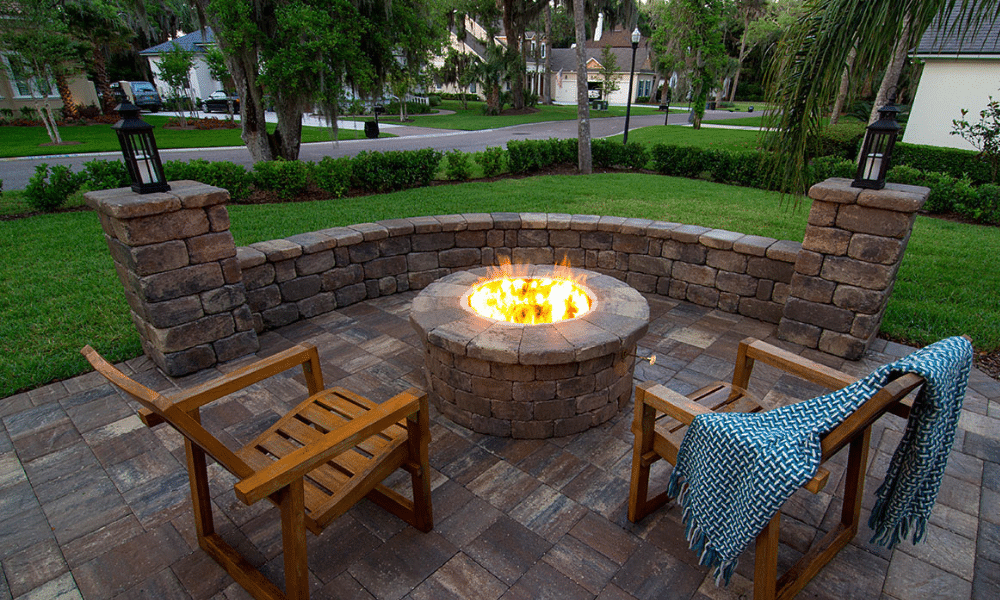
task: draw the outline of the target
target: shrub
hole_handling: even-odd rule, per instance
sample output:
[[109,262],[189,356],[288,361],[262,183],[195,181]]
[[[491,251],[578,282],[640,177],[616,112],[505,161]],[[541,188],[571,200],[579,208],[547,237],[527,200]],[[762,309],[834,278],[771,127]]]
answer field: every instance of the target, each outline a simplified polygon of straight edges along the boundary
[[857,165],[854,161],[838,156],[821,156],[811,160],[809,164],[809,169],[810,185],[820,182],[832,177],[836,177],[853,179],[856,175]]
[[550,139],[548,140],[513,140],[507,143],[509,165],[511,172],[520,174],[533,172],[543,168],[559,164],[575,163],[577,158],[577,141],[573,139]]
[[623,167],[635,170],[644,168],[648,162],[649,155],[644,145],[634,142],[624,145],[609,139],[592,140],[591,146],[594,165],[607,168],[612,167]]
[[507,156],[507,152],[504,148],[496,147],[488,147],[482,152],[475,153],[475,161],[482,167],[485,177],[494,177],[500,174],[504,170]]
[[279,159],[272,161],[263,161],[255,164],[251,176],[252,183],[257,189],[277,192],[278,196],[285,199],[294,197],[305,190],[309,181],[310,164],[300,161],[288,161]]
[[442,99],[440,95],[436,94],[430,94],[426,97],[428,97],[429,106],[434,107],[441,105]]
[[36,171],[25,188],[25,198],[30,206],[36,210],[47,212],[55,210],[64,204],[70,196],[78,190],[83,179],[79,174],[74,174],[69,167],[62,165],[53,166],[50,173],[48,164],[42,163],[36,167]]
[[866,129],[864,123],[855,121],[845,121],[833,126],[823,128],[815,140],[815,156],[835,156],[851,160],[856,159]]
[[312,171],[314,181],[317,187],[329,193],[336,198],[343,197],[349,191],[352,169],[352,162],[350,158],[344,157],[335,159],[327,155],[320,162],[315,164]]
[[705,151],[699,148],[661,144],[655,144],[651,151],[654,169],[665,175],[696,178],[703,172],[708,170],[704,155]]
[[364,151],[358,154],[352,162],[352,183],[366,192],[384,192],[428,185],[436,174],[443,155],[441,152],[430,149],[423,149],[414,151],[392,151],[383,153]]
[[1000,185],[990,184],[983,184],[976,189],[978,193],[975,203],[968,207],[972,218],[985,223],[1000,225]]
[[470,179],[472,175],[472,164],[469,155],[457,149],[447,152],[445,156],[446,160],[445,175],[449,180],[460,181],[466,181]]
[[247,198],[251,190],[251,177],[242,165],[223,161],[209,162],[203,159],[195,159],[187,162],[179,161],[169,161],[164,164],[164,172],[167,180],[192,180],[222,188],[229,191],[232,200],[241,200]]
[[978,154],[974,151],[913,144],[897,143],[894,147],[892,164],[909,166],[919,170],[943,172],[955,177],[961,177],[967,175],[975,184],[992,183],[989,165],[978,158]]
[[124,163],[120,161],[110,161],[97,159],[84,163],[84,170],[81,174],[81,183],[92,190],[112,189],[129,186],[130,181],[127,169]]

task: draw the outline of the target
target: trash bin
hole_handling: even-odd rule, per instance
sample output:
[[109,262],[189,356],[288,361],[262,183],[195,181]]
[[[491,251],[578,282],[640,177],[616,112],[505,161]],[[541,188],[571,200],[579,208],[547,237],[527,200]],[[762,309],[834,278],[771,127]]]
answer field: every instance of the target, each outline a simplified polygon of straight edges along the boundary
[[749,106],[748,108],[748,112],[750,113],[754,112],[754,108],[753,106]]
[[370,122],[365,122],[365,134],[367,138],[371,139],[378,138],[379,134],[379,128],[377,122],[372,121]]
[[714,101],[710,101],[706,102],[706,110],[716,110],[716,102]]

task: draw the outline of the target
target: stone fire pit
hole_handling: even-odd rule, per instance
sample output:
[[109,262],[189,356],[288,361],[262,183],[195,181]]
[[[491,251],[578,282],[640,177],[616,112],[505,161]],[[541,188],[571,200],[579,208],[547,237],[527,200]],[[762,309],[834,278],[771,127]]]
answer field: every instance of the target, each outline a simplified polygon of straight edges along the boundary
[[[461,301],[471,286],[491,276],[491,270],[482,268],[442,277],[421,291],[413,301],[410,320],[423,340],[430,401],[450,420],[483,434],[521,438],[544,438],[578,433],[611,419],[628,401],[632,392],[636,342],[648,331],[649,305],[637,291],[613,277],[579,269],[568,269],[573,280],[585,277],[583,284],[591,298],[592,309],[581,317],[550,324],[522,325],[488,319],[477,314]],[[567,268],[548,265],[519,265],[517,275],[528,277],[558,277]]]

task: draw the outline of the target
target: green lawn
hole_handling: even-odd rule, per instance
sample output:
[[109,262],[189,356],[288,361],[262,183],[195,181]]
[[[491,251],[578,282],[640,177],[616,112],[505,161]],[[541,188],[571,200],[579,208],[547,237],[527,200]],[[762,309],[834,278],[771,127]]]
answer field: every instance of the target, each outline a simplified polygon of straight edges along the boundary
[[[230,207],[232,232],[239,245],[325,228],[392,217],[486,211],[559,212],[643,217],[701,225],[801,241],[807,215],[805,209],[793,210],[776,193],[691,180],[639,174],[604,174],[587,177],[551,176],[431,187],[391,194],[326,201]],[[46,215],[0,223],[0,252],[6,259],[0,263],[0,396],[86,371],[87,366],[77,351],[88,342],[114,361],[138,355],[141,349],[96,216],[92,211]],[[1000,239],[995,228],[955,223],[920,216],[917,221],[883,325],[885,334],[922,345],[952,334],[968,333],[980,351],[1000,348],[1000,273],[993,264],[1000,253]]]
[[[83,126],[74,125],[59,127],[60,135],[65,142],[81,142],[77,144],[52,146],[43,126],[31,127],[20,127],[8,126],[0,127],[0,135],[4,140],[0,147],[0,158],[20,156],[35,156],[82,153],[121,151],[116,135],[109,125],[98,124]],[[164,129],[163,125],[169,117],[143,115],[143,120],[153,125],[157,144],[160,149],[211,147],[244,146],[240,129],[188,130]],[[302,142],[332,141],[332,131],[324,127],[303,127]],[[363,130],[354,131],[341,129],[338,136],[340,140],[364,138]],[[274,131],[275,124],[268,124],[269,131]],[[394,137],[383,133],[381,137]]]

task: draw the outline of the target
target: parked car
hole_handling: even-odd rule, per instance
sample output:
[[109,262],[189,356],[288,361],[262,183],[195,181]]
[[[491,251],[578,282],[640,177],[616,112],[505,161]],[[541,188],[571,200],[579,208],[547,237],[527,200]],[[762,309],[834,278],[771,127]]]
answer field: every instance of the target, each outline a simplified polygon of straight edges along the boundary
[[123,102],[127,100],[141,109],[157,112],[162,110],[163,104],[162,100],[153,84],[145,81],[119,81],[111,84],[112,91],[118,102]]
[[230,95],[222,89],[211,94],[208,98],[204,100],[204,112],[219,112],[226,113],[230,110],[228,106],[230,100],[232,101],[233,111],[235,113],[239,112],[239,99],[236,94]]

